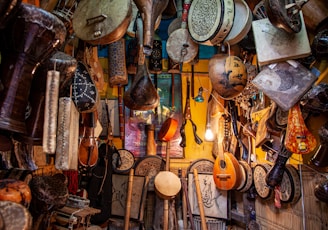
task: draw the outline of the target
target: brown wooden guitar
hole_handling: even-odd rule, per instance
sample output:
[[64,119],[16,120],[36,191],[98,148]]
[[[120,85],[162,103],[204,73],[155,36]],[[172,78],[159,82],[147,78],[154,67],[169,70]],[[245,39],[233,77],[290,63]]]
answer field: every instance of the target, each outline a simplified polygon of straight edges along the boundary
[[219,118],[219,123],[224,122],[224,126],[219,124],[219,127],[224,127],[224,131],[222,128],[219,128],[218,137],[224,135],[223,140],[219,140],[218,147],[218,154],[215,161],[213,168],[213,175],[214,181],[218,189],[225,190],[230,190],[235,188],[239,186],[241,178],[241,174],[240,167],[238,161],[235,157],[231,152],[227,151],[230,142],[229,137],[228,123],[230,119],[228,115],[224,114]]
[[82,139],[79,148],[79,161],[81,165],[86,166],[92,167],[93,166],[97,163],[98,157],[98,144],[95,136],[94,135],[94,131],[96,124],[96,117],[95,112],[90,112],[92,113],[81,113],[83,122],[84,130]]
[[315,137],[308,129],[303,118],[301,110],[300,105],[301,104],[297,103],[289,110],[288,119],[286,134],[284,143],[287,150],[288,150],[293,153],[300,154],[307,154],[312,152],[316,148],[317,144],[316,138]]

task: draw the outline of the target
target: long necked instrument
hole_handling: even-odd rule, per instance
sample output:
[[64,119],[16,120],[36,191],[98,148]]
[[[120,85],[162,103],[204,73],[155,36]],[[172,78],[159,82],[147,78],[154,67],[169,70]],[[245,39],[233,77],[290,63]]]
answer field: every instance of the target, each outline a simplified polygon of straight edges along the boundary
[[219,122],[225,125],[219,124],[219,127],[224,127],[219,130],[219,135],[225,134],[222,143],[218,143],[218,154],[215,161],[213,168],[213,175],[214,181],[217,187],[222,190],[230,190],[235,188],[240,185],[240,180],[241,176],[240,167],[238,161],[232,153],[228,149],[229,144],[230,144],[228,124],[230,123],[230,119],[227,114],[223,114],[220,118]]
[[90,167],[94,166],[97,162],[98,158],[98,144],[95,136],[96,118],[95,112],[90,112],[92,113],[82,113],[82,117],[83,125],[84,130],[81,142],[79,148],[79,161],[81,165],[85,166]]
[[134,2],[141,13],[143,24],[143,52],[146,56],[150,56],[152,51],[153,45],[155,23],[159,15],[161,15],[167,6],[169,2],[169,0],[134,0]]
[[187,63],[193,60],[197,55],[199,48],[198,44],[197,43],[193,41],[188,31],[187,24],[188,12],[191,4],[189,0],[188,1],[184,1],[183,8],[181,27],[181,28],[177,29],[172,32],[167,40],[166,47],[167,52],[170,59],[176,63]]
[[94,45],[109,44],[118,40],[123,37],[126,31],[131,19],[132,13],[132,8],[130,0],[111,0],[113,1],[101,0],[91,1],[83,0],[85,1],[80,1],[76,9],[75,8],[74,16],[72,20],[72,25],[76,36],[82,40]]
[[166,164],[165,171],[160,171],[156,176],[154,182],[155,188],[157,193],[160,197],[164,198],[164,212],[163,229],[166,230],[168,229],[169,217],[169,199],[171,199],[177,195],[181,189],[181,182],[178,176],[172,172],[170,172],[170,140],[174,135],[177,129],[178,121],[172,118],[168,118],[163,124],[159,133],[159,139],[166,142]]
[[140,110],[142,111],[151,110],[157,107],[159,102],[159,96],[157,91],[151,79],[149,74],[148,67],[145,62],[145,56],[142,51],[142,46],[143,47],[142,43],[143,39],[141,35],[142,25],[141,18],[137,18],[137,23],[139,38],[139,53],[137,71],[136,75],[134,77],[132,84],[124,94],[123,98],[125,106],[132,110]]

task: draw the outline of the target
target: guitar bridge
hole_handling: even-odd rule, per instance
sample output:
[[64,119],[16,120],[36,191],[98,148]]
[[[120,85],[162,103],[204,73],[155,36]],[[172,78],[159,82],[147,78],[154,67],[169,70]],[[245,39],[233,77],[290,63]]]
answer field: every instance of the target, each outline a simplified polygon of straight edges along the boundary
[[216,174],[216,178],[220,179],[221,180],[226,180],[230,178],[232,176],[229,174]]

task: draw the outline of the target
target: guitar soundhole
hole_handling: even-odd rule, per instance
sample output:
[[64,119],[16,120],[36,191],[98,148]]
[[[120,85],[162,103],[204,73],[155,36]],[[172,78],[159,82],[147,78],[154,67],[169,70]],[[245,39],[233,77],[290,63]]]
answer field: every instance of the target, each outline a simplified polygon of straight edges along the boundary
[[224,160],[220,160],[220,166],[222,169],[226,168],[226,162]]

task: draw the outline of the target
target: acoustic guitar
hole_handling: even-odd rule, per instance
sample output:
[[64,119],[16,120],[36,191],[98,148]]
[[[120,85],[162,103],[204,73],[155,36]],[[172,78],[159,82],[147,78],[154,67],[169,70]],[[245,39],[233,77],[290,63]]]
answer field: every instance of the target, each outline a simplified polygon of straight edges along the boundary
[[[223,136],[221,135],[224,134],[224,137],[222,141],[218,140],[218,154],[214,163],[213,170],[213,177],[217,188],[223,190],[230,190],[235,188],[239,186],[241,181],[241,174],[240,167],[238,161],[232,153],[227,150],[230,143],[229,133],[228,126],[230,118],[227,114],[222,114],[219,119],[219,123],[224,123],[224,126],[219,124],[219,131],[217,137]],[[223,130],[220,127],[224,127]]]
[[315,137],[308,129],[303,118],[299,102],[297,102],[290,110],[289,109],[287,126],[285,140],[284,142],[286,149],[293,153],[300,154],[307,154],[312,152],[316,148],[317,144],[316,138]]

